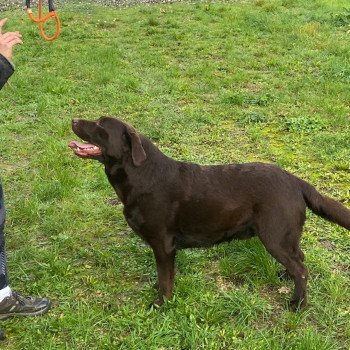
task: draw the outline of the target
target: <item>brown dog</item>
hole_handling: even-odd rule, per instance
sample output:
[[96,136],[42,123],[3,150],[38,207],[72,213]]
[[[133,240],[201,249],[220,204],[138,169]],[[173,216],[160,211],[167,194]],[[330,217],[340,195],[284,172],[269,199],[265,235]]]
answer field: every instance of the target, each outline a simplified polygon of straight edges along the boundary
[[111,117],[103,117],[96,121],[73,119],[72,124],[73,132],[89,144],[72,141],[69,145],[79,157],[98,160],[104,164],[107,177],[124,206],[124,214],[127,222],[133,230],[143,238],[153,249],[157,265],[159,297],[154,303],[159,305],[163,303],[163,298],[170,298],[173,294],[175,253],[178,248],[208,247],[221,242],[258,236],[269,253],[286,268],[290,276],[294,279],[295,289],[291,301],[291,307],[295,309],[306,305],[307,270],[303,263],[304,255],[300,248],[299,243],[305,218],[306,206],[319,216],[336,223],[350,230],[350,210],[337,201],[322,195],[311,185],[274,165],[259,163],[236,164],[212,166],[203,166],[174,160],[167,157],[146,137],[140,134],[130,125]]

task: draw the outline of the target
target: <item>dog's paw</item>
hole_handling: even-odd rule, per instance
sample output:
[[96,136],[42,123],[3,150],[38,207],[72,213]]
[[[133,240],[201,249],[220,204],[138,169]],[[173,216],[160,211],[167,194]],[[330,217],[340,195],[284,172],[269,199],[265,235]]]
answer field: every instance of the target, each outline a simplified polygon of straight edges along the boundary
[[164,303],[164,301],[158,298],[157,298],[154,302],[150,304],[149,308],[152,309],[157,309],[161,307]]
[[307,304],[306,299],[292,299],[289,303],[289,310],[295,312],[301,311],[301,310],[305,308]]

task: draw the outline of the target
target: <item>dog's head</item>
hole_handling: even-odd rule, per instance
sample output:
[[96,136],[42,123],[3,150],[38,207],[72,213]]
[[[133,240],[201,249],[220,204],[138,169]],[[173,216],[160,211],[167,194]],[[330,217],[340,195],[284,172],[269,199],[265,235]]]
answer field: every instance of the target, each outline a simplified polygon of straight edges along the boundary
[[137,167],[143,164],[147,157],[142,144],[140,136],[133,127],[115,118],[109,117],[103,117],[95,121],[79,119],[72,119],[72,129],[74,133],[82,139],[85,143],[75,141],[71,141],[68,146],[74,150],[75,154],[82,158],[94,159],[106,164],[112,161],[121,163],[127,159],[132,159],[132,163]]

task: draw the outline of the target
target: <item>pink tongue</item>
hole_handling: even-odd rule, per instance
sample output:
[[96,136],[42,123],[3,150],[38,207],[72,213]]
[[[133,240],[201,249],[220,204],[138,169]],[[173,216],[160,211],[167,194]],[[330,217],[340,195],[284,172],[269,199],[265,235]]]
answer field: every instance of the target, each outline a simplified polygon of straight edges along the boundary
[[85,149],[95,147],[95,145],[86,143],[81,143],[76,141],[72,141],[67,145],[70,147],[78,147],[82,149]]

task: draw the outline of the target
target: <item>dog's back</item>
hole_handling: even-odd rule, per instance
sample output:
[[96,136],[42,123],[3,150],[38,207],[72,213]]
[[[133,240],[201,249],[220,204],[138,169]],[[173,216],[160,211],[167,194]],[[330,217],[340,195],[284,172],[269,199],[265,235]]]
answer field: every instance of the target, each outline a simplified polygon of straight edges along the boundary
[[76,142],[69,143],[78,156],[97,160],[103,163],[108,178],[124,205],[124,214],[127,221],[134,231],[150,244],[155,255],[159,280],[159,298],[154,302],[159,305],[163,303],[163,297],[171,298],[174,282],[174,264],[176,249],[190,247],[206,247],[220,242],[251,237],[257,235],[268,251],[277,261],[284,265],[296,284],[291,303],[293,309],[306,305],[306,285],[308,273],[304,263],[304,255],[300,248],[300,238],[305,218],[306,206],[310,207],[315,213],[350,230],[350,211],[339,202],[319,194],[313,186],[274,165],[258,163],[205,166],[177,161],[167,157],[147,138],[137,133],[135,129],[119,120],[108,117],[97,121],[73,120],[73,131],[90,145],[85,147]]

